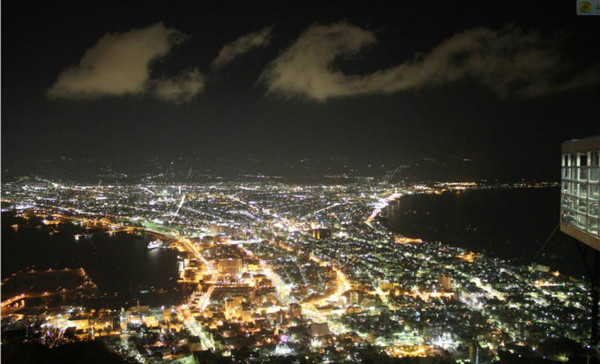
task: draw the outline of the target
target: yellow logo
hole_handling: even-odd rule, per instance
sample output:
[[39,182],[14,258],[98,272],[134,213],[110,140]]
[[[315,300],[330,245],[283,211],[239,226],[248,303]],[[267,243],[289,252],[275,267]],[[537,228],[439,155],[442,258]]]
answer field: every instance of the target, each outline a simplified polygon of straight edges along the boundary
[[590,2],[586,1],[581,1],[579,5],[579,10],[584,13],[587,13],[591,11],[591,6]]

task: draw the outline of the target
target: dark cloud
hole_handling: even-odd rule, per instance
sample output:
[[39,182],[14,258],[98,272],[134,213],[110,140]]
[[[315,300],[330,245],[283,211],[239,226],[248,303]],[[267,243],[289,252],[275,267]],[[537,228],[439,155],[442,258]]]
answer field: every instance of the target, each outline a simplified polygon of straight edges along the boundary
[[510,95],[525,96],[536,96],[591,85],[599,81],[598,72],[589,72],[589,77],[564,80],[560,82],[554,80],[569,72],[554,41],[543,38],[538,32],[526,32],[515,26],[507,26],[499,30],[478,27],[455,34],[423,55],[417,55],[411,60],[389,68],[364,75],[347,74],[333,66],[334,61],[340,57],[351,56],[368,46],[376,44],[377,40],[372,32],[346,23],[338,23],[330,25],[314,25],[301,34],[298,39],[264,70],[259,80],[267,86],[268,93],[324,101],[330,98],[366,94],[386,94],[447,83],[466,78],[472,79],[502,97]]
[[220,51],[217,57],[212,62],[212,67],[220,67],[225,65],[244,54],[255,48],[262,47],[266,47],[270,42],[273,26],[269,26],[255,32],[242,36],[231,42],[226,44]]
[[121,33],[110,33],[105,35],[86,51],[78,65],[67,69],[62,72],[52,87],[46,91],[47,96],[51,98],[87,99],[108,96],[136,95],[149,94],[154,90],[158,98],[170,101],[176,101],[188,100],[202,90],[203,81],[202,76],[196,68],[175,79],[163,79],[154,82],[150,80],[150,68],[152,62],[167,55],[174,45],[181,43],[186,37],[176,29],[166,27],[161,22],[142,29],[134,29]]
[[184,72],[174,78],[159,80],[156,85],[155,92],[155,96],[160,99],[171,102],[178,103],[189,101],[195,96],[203,90],[204,84],[204,78],[197,68],[192,69]]

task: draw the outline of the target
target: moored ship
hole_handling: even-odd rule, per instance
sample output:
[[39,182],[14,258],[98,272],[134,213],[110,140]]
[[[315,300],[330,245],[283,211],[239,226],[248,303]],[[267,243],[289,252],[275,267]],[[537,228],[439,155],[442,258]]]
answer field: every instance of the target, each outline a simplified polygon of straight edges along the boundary
[[159,239],[149,242],[147,248],[150,250],[158,248],[168,248],[168,244]]

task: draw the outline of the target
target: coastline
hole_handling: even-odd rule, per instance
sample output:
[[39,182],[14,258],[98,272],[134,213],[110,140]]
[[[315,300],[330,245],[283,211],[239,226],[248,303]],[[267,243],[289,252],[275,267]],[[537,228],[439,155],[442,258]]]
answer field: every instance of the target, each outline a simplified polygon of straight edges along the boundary
[[[60,224],[23,225],[30,221],[23,219],[21,225],[10,223],[3,230],[3,255],[13,258],[10,265],[3,268],[3,277],[7,278],[12,274],[21,271],[74,268],[84,267],[99,288],[98,297],[91,303],[95,306],[119,307],[136,304],[138,298],[142,304],[163,305],[176,304],[181,299],[183,288],[177,281],[177,255],[174,249],[159,249],[153,252],[147,249],[148,240],[156,239],[158,233],[139,230],[135,232],[121,232],[102,226],[95,226],[87,231],[76,225],[72,219],[62,220],[68,224]],[[15,217],[8,217],[3,214],[3,221],[13,221]],[[19,260],[20,256],[27,257]]]
[[[566,236],[557,232],[552,234],[558,219],[558,200],[559,192],[557,186],[552,185],[542,188],[537,187],[495,188],[475,188],[437,193],[431,192],[422,192],[406,194],[390,202],[377,217],[379,224],[390,232],[409,239],[420,239],[426,242],[436,242],[507,260],[514,264],[525,264],[538,263],[578,276],[584,273],[580,268],[579,259],[572,244]],[[533,262],[534,255],[542,248],[542,254]],[[492,222],[486,226],[484,217],[489,217]],[[512,208],[511,204],[516,204],[520,209]],[[543,244],[549,238],[548,245]],[[491,206],[489,211],[485,206]]]

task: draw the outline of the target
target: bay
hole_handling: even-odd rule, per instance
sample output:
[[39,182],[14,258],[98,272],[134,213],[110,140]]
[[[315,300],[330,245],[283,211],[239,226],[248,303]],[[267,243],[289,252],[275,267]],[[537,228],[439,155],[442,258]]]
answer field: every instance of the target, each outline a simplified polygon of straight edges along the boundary
[[556,229],[559,222],[560,192],[558,187],[546,188],[521,188],[476,190],[444,193],[440,195],[430,194],[406,195],[390,204],[385,212],[384,223],[393,231],[400,234],[429,241],[439,241],[449,245],[456,246],[508,260],[516,264],[539,264],[548,265],[552,269],[581,278],[585,271],[582,259],[577,250],[574,240]]
[[2,214],[2,275],[3,279],[18,271],[75,268],[83,267],[99,288],[100,297],[98,305],[111,307],[130,306],[139,303],[155,306],[176,304],[183,297],[184,289],[177,282],[178,275],[177,252],[169,249],[161,249],[147,250],[150,237],[119,232],[113,234],[100,229],[88,230],[70,223],[64,223],[57,225],[45,225],[37,218],[23,219]]

